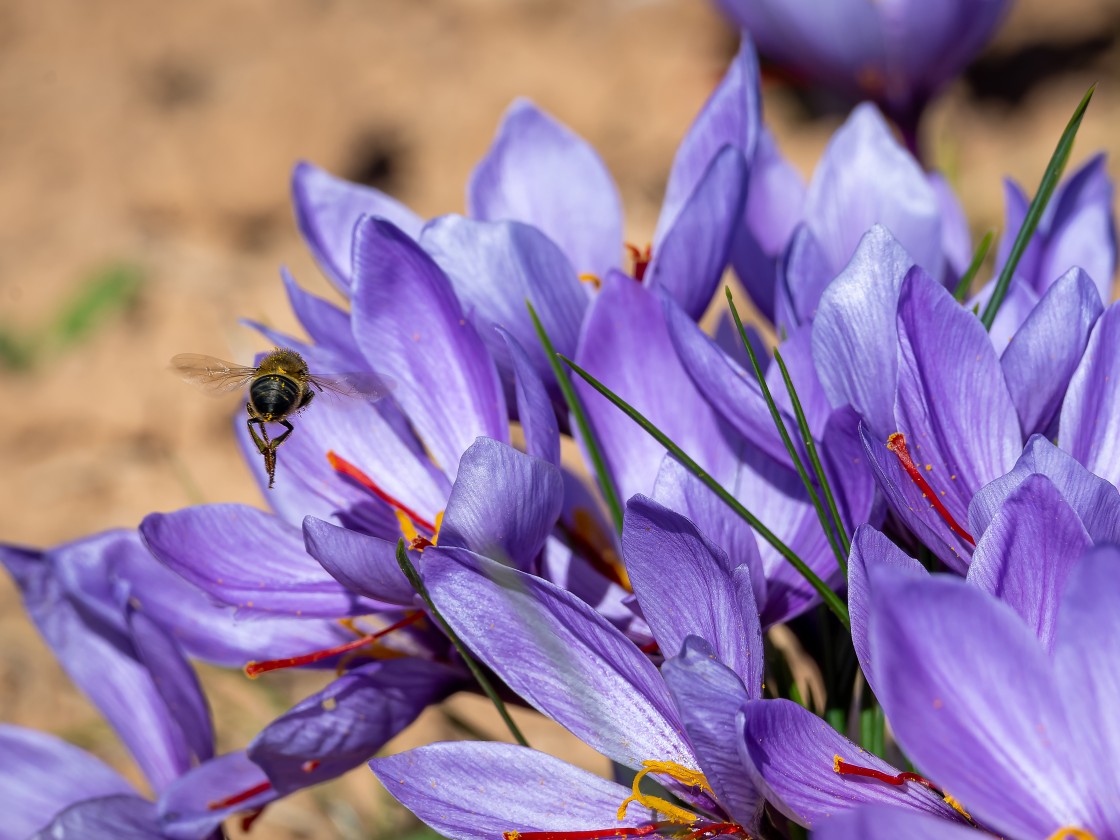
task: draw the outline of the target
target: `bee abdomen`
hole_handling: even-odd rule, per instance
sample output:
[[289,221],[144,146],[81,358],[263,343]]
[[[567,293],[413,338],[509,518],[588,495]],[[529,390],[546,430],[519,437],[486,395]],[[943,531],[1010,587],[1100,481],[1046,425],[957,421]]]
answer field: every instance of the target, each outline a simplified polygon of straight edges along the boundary
[[268,421],[282,418],[298,405],[301,395],[301,387],[296,381],[288,377],[275,374],[270,374],[255,378],[251,384],[249,394],[251,403],[261,419]]

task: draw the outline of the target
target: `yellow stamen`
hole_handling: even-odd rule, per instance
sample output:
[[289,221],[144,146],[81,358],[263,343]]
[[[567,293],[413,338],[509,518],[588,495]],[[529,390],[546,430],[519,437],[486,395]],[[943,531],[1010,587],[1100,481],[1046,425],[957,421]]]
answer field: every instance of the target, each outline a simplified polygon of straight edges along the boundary
[[590,283],[596,290],[600,289],[602,285],[602,281],[597,275],[590,273],[585,273],[578,276],[579,281]]
[[1062,827],[1052,834],[1047,840],[1078,840],[1096,840],[1095,835],[1084,829],[1073,827]]
[[688,824],[696,822],[700,819],[699,815],[693,813],[660,797],[642,793],[640,789],[640,782],[649,772],[667,776],[686,785],[700,788],[709,793],[713,792],[703,773],[690,769],[671,761],[644,761],[642,769],[636,774],[632,784],[632,795],[622,802],[617,813],[617,819],[621,820],[625,818],[629,803],[635,802],[653,811],[663,815],[673,822]]
[[943,794],[944,801],[952,808],[963,816],[967,820],[971,822],[972,820],[971,816],[961,804],[961,803],[952,796],[946,793],[947,794]]
[[431,539],[432,545],[436,545],[438,542],[439,533],[441,528],[444,515],[444,511],[438,511],[434,520],[435,530]]
[[418,538],[419,534],[414,524],[409,516],[400,510],[393,508],[393,512],[398,520],[402,534],[409,543]]

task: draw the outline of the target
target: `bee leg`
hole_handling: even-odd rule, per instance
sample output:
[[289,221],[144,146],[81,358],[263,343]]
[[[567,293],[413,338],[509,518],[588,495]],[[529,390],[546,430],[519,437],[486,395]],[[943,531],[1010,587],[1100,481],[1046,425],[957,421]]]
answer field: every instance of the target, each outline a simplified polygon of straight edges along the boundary
[[270,445],[273,450],[286,440],[294,429],[291,423],[285,419],[281,419],[275,422],[277,422],[284,426],[286,430],[272,441]]
[[[267,449],[271,448],[271,444],[268,438],[267,431],[263,421],[255,417],[250,417],[247,422],[247,427],[254,442],[260,453],[264,454]],[[260,435],[254,427],[258,426],[260,430]]]
[[[265,423],[260,418],[252,417],[246,423],[251,436],[259,452],[263,455],[265,468],[269,478],[269,489],[273,487],[274,483],[276,459],[275,448],[278,444],[289,432],[285,432],[279,439],[273,441],[269,440]],[[253,426],[259,426],[260,434]]]

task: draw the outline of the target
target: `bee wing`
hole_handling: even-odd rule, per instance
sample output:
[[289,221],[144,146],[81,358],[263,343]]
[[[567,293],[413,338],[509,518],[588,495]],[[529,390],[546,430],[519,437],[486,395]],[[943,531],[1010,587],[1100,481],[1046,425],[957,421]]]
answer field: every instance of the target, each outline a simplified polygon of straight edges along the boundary
[[368,401],[375,401],[391,392],[395,386],[394,381],[375,373],[367,371],[362,372],[327,374],[314,374],[309,377],[310,384],[321,392],[335,397],[352,398]]
[[240,389],[256,375],[256,368],[238,365],[210,356],[195,354],[178,354],[171,359],[170,365],[183,380],[195,385],[208,392],[215,394],[227,393]]

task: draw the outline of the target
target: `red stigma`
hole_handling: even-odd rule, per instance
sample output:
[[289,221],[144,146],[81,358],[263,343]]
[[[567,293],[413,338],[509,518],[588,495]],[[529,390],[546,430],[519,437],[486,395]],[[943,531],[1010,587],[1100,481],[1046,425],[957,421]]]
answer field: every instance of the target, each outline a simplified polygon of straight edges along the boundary
[[213,801],[208,803],[207,808],[212,811],[221,810],[235,806],[251,799],[272,789],[272,785],[268,780],[224,799]]
[[327,452],[327,458],[333,469],[342,474],[352,479],[370,491],[378,498],[390,506],[408,516],[412,522],[434,534],[437,530],[435,524],[430,522],[383,490],[366,474],[354,465],[339,456],[333,450]]
[[649,266],[652,256],[652,245],[647,245],[643,250],[630,243],[625,243],[625,247],[629,254],[633,262],[633,275],[634,279],[640,282],[644,280],[645,273]]
[[310,664],[335,656],[357,650],[401,628],[411,624],[423,617],[423,612],[415,611],[409,613],[401,620],[375,633],[366,635],[345,644],[330,648],[320,650],[299,656],[260,662],[250,662],[245,665],[244,672],[250,678],[254,679],[263,673],[293,667]]
[[[741,826],[733,823],[711,823],[688,826],[672,822],[659,822],[632,828],[609,828],[578,831],[532,831],[528,832],[508,831],[503,834],[504,840],[610,840],[614,838],[646,837],[657,834],[666,829],[671,830],[672,835],[680,840],[706,840],[717,837],[736,835],[747,836]],[[680,835],[680,831],[686,828],[692,829],[688,834]]]
[[928,499],[933,507],[948,525],[952,531],[973,546],[977,545],[972,535],[959,524],[941,501],[917,468],[908,451],[904,434],[896,432],[888,437],[887,448],[896,455],[900,463],[912,480],[922,492],[924,498]]
[[940,790],[931,782],[919,774],[911,772],[903,772],[893,775],[888,774],[878,770],[848,763],[837,756],[834,760],[834,769],[839,774],[871,778],[895,786],[901,786],[908,782],[913,782],[924,786],[940,795]]
[[321,761],[313,759],[304,762],[301,766],[301,771],[305,773],[312,773],[321,765]]

